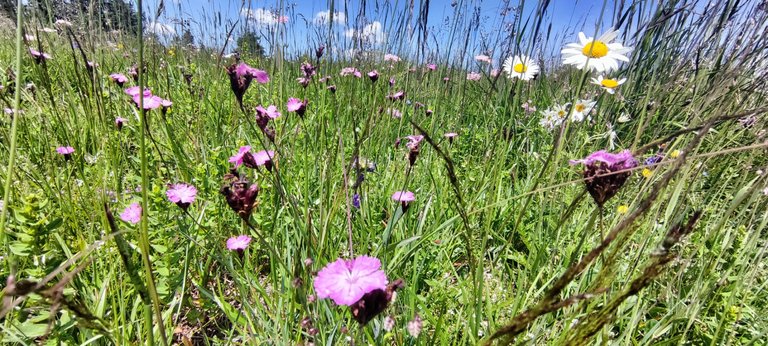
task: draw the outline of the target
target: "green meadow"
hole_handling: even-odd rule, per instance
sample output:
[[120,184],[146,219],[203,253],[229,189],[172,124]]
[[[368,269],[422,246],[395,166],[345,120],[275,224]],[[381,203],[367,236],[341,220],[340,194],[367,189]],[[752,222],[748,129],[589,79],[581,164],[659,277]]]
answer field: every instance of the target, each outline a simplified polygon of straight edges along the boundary
[[[366,23],[347,12],[346,33],[333,18],[311,24],[282,1],[265,11],[269,24],[216,19],[215,9],[195,24],[225,37],[215,43],[192,35],[189,25],[171,34],[158,29],[167,7],[117,0],[59,2],[34,0],[4,5],[0,43],[0,263],[0,343],[18,345],[768,345],[768,174],[766,116],[768,109],[768,6],[765,1],[596,1],[591,12],[564,25],[555,13],[561,1],[503,2],[505,26],[486,32],[480,1],[432,2],[376,1]],[[329,1],[315,6],[345,13],[347,4]],[[424,9],[451,13],[443,22],[434,22]],[[184,0],[161,6],[193,7]]]

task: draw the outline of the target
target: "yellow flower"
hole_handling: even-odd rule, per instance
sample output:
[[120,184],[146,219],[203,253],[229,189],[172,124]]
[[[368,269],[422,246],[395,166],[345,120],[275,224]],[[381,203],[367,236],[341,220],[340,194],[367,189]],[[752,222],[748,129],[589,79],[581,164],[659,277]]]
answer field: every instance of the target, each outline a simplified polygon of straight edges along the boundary
[[619,214],[623,214],[627,213],[629,208],[628,207],[627,205],[620,205],[619,207],[618,205],[617,211]]
[[117,46],[118,49],[123,49],[124,47],[125,46],[121,43],[118,43]]
[[168,50],[168,54],[170,57],[174,57],[175,55],[175,51],[174,49],[170,49]]
[[644,168],[642,171],[642,173],[643,177],[648,178],[649,178],[653,175],[653,171],[647,168]]
[[678,157],[681,153],[681,151],[679,150],[675,150],[670,153],[670,157],[673,158],[673,159]]

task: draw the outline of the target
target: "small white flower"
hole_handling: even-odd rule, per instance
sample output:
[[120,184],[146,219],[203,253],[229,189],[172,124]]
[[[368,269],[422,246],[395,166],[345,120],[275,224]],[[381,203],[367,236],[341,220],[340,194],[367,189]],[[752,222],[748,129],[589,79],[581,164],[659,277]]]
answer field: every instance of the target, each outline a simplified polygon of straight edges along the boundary
[[509,78],[519,78],[525,81],[532,79],[539,73],[540,68],[532,59],[523,55],[510,57],[504,61],[503,68]]
[[574,104],[573,109],[573,113],[570,119],[575,122],[582,122],[585,118],[589,118],[589,113],[593,111],[596,105],[596,101],[586,100],[579,100]]
[[567,44],[561,51],[564,64],[573,65],[580,69],[591,69],[600,72],[608,72],[619,69],[619,61],[629,62],[627,55],[632,51],[632,47],[624,47],[621,43],[615,42],[611,43],[620,33],[615,30],[609,30],[596,39],[591,37],[587,38],[583,32],[579,32],[579,42]]
[[624,123],[628,122],[632,120],[631,116],[627,113],[622,113],[618,119],[619,124],[620,123]]
[[62,27],[62,26],[71,27],[72,25],[72,23],[66,20],[60,19],[55,21],[54,25]]
[[615,89],[626,82],[626,77],[619,80],[610,78],[604,78],[603,75],[599,75],[598,78],[592,78],[591,81],[592,83],[601,87],[607,92],[611,94],[615,94]]

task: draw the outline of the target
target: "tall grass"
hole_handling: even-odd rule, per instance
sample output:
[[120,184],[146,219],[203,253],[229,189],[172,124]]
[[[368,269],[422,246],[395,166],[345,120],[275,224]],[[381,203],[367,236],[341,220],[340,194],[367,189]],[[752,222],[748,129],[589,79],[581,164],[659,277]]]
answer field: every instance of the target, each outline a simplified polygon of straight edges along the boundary
[[[78,18],[70,30],[44,33],[53,23],[31,11],[20,12],[15,45],[7,32],[0,50],[0,69],[14,71],[1,79],[0,103],[16,112],[0,119],[4,209],[0,221],[5,252],[0,272],[5,282],[0,341],[11,343],[114,344],[466,344],[491,343],[568,344],[764,344],[766,337],[766,196],[765,122],[768,18],[764,3],[735,1],[602,2],[596,12],[555,33],[554,2],[500,2],[500,13],[486,13],[477,2],[461,1],[443,8],[429,2],[374,2],[352,13],[346,4],[330,1],[327,8],[346,13],[347,29],[363,30],[371,19],[380,20],[389,40],[375,45],[359,37],[345,38],[337,23],[312,25],[284,3],[275,4],[289,24],[251,28],[262,34],[272,57],[242,57],[250,65],[270,72],[270,83],[250,85],[241,108],[233,96],[225,68],[234,61],[219,56],[221,45],[212,48],[171,45],[168,40],[77,27]],[[317,271],[337,258],[366,254],[380,258],[391,282],[400,277],[406,282],[389,308],[366,326],[358,326],[346,309],[316,298],[312,284]],[[589,83],[594,74],[561,65],[559,49],[580,31],[595,37],[612,25],[620,29],[623,42],[635,48],[617,75],[628,80],[614,96]],[[658,164],[638,167],[618,194],[599,210],[585,191],[581,169],[567,163],[599,149],[626,149],[642,160],[658,152],[663,158]],[[219,191],[232,165],[227,160],[243,145],[277,151],[275,170],[239,170],[260,185],[259,203],[247,223],[234,214]],[[168,112],[141,112],[107,75],[126,71],[135,64],[141,72],[137,83],[174,102]],[[598,101],[592,120],[548,130],[539,125],[542,109],[586,98]],[[490,74],[509,55],[535,56],[544,71],[530,82]],[[199,196],[186,212],[166,200],[167,185],[178,181],[195,185]],[[271,123],[277,133],[273,142],[264,136],[252,117],[258,105],[277,105],[283,115]],[[199,26],[238,33],[253,22],[223,23],[210,12]],[[406,156],[405,136],[423,133],[427,138],[412,168]],[[114,219],[130,203],[142,201],[142,222],[136,226]],[[227,237],[249,233],[255,240],[243,254],[225,249]],[[318,65],[318,74],[305,89],[296,82],[302,61]],[[389,197],[397,190],[415,191],[416,201],[405,211]],[[310,100],[303,118],[284,108],[289,96]],[[52,59],[38,65],[26,54],[29,46],[52,54]],[[356,183],[361,157],[376,163],[376,170]],[[410,336],[406,324],[418,316],[424,324],[420,336]],[[346,66],[357,66],[364,78],[338,76]],[[478,63],[472,57],[485,52],[495,59],[494,67]],[[386,95],[404,89],[408,102],[390,102]],[[69,145],[76,150],[67,161],[54,148]],[[317,79],[328,74],[338,91],[332,93]],[[430,22],[429,12],[446,12],[445,22]],[[382,62],[383,53],[399,54],[402,62]],[[373,84],[364,74],[375,68],[382,76]],[[157,9],[145,9],[138,14],[153,22]],[[483,73],[481,81],[465,80],[471,70]],[[315,59],[315,47],[326,44],[326,56]],[[121,131],[114,126],[116,117],[129,119]],[[394,329],[385,330],[385,316],[395,319]],[[353,194],[360,194],[360,209],[351,206]],[[453,142],[442,136],[447,131],[460,133]],[[538,112],[526,113],[523,103],[536,105]],[[389,108],[402,112],[401,119],[389,116]],[[482,22],[502,29],[488,32]],[[91,73],[87,60],[100,63]],[[180,8],[198,11],[182,0]]]

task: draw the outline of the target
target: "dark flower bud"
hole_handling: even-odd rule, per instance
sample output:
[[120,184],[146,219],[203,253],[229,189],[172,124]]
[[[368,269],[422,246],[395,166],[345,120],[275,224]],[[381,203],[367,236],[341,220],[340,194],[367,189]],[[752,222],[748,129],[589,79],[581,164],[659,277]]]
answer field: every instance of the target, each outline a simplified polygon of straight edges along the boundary
[[376,289],[363,295],[361,299],[350,306],[350,310],[354,319],[362,325],[366,324],[376,316],[385,310],[396,295],[396,290],[404,287],[404,283],[402,279],[398,279],[391,283],[384,289]]

